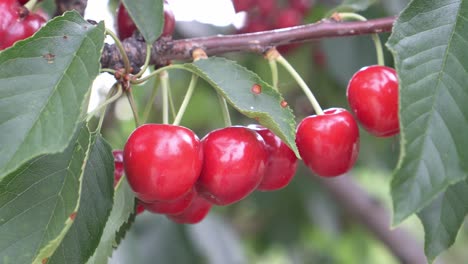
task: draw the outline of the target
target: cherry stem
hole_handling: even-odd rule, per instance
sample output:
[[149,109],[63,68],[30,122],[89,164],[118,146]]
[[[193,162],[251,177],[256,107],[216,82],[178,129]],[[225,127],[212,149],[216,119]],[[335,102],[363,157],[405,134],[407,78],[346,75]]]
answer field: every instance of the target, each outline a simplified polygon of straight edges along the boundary
[[170,108],[171,112],[170,110],[173,119],[175,119],[176,113],[175,107],[172,94],[172,89],[169,89],[168,92],[169,104]]
[[146,55],[144,64],[141,69],[135,76],[137,78],[141,77],[147,69],[148,68],[151,56],[151,51],[152,45],[148,44],[146,46]]
[[138,113],[137,106],[134,99],[133,95],[131,91],[131,85],[125,92],[129,102],[130,106],[131,107],[134,118],[136,128],[137,127],[139,127],[141,123],[140,124]]
[[162,71],[160,73],[162,92],[162,114],[163,124],[168,124],[169,122],[169,117],[168,113],[169,107],[168,100],[169,80],[169,75],[167,71]]
[[103,68],[99,71],[102,73],[106,72],[111,74],[114,75],[115,75],[116,71],[116,70],[108,68]]
[[125,71],[126,73],[130,73],[131,72],[130,68],[131,68],[129,59],[122,44],[122,43],[116,35],[110,30],[106,28],[106,34],[112,37],[112,38],[115,42],[115,44],[120,52],[124,63]]
[[269,64],[272,75],[272,88],[277,91],[278,91],[278,70],[277,63],[275,59],[268,59]]
[[192,75],[189,86],[186,93],[184,98],[182,102],[178,112],[174,120],[173,125],[179,125],[187,107],[190,100],[192,96],[198,80],[198,76],[196,74],[192,74]]
[[155,83],[154,83],[150,97],[145,106],[142,119],[143,123],[146,123],[147,121],[152,108],[155,100],[156,99],[159,86],[159,79],[156,79]]
[[29,0],[24,6],[29,10],[31,11],[34,10],[35,7],[38,1],[39,0]]
[[[107,106],[117,100],[123,93],[121,87],[117,82],[116,84],[114,84],[107,94],[106,97],[105,101],[88,114],[87,119],[86,117],[86,122],[89,122],[94,115],[102,109],[103,111],[102,116],[104,115],[105,109]],[[115,92],[117,92],[113,95],[111,95]]]
[[232,126],[232,124],[231,120],[227,103],[224,97],[219,93],[217,93],[218,98],[221,108],[224,122],[226,127],[228,127]]
[[317,115],[322,115],[323,111],[315,97],[310,89],[301,77],[294,68],[289,63],[284,57],[280,55],[276,59],[291,75],[303,91],[306,96],[312,105],[313,108]]
[[[374,33],[375,34],[371,34],[372,40],[373,40],[376,51],[377,61],[378,65],[383,66],[385,65],[382,44],[378,34]],[[355,13],[350,13],[345,12],[341,13],[337,13],[336,15],[342,20],[351,20],[364,21],[368,21],[365,17]]]

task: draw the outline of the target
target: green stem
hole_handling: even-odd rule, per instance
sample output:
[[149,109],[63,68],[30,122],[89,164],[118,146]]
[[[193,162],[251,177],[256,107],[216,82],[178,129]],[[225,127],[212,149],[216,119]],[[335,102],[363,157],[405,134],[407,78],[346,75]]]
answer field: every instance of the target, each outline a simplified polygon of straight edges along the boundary
[[116,70],[108,68],[103,68],[99,71],[102,73],[106,72],[109,73],[113,74],[113,76],[116,72]]
[[162,92],[162,114],[163,124],[168,124],[169,122],[169,117],[168,112],[169,108],[168,104],[168,100],[169,80],[169,76],[167,71],[164,71],[160,73],[161,82]]
[[276,59],[291,75],[296,81],[301,88],[312,105],[317,115],[322,115],[323,111],[315,97],[310,89],[301,77],[297,72],[289,63],[283,56],[278,56]]
[[278,71],[277,64],[275,59],[268,59],[269,64],[272,75],[272,81],[273,89],[277,91],[278,91]]
[[126,73],[130,73],[130,68],[131,68],[129,59],[121,42],[117,36],[110,30],[106,28],[106,34],[112,37],[115,42],[115,44],[119,50],[122,56],[123,62],[124,62],[125,70]]
[[150,97],[145,106],[143,114],[142,122],[145,123],[147,122],[148,118],[154,103],[155,99],[156,99],[159,85],[159,81],[157,80],[156,80],[153,86],[152,91]]
[[[89,122],[94,115],[102,109],[103,111],[102,115],[104,115],[105,108],[110,104],[116,101],[122,94],[123,93],[120,85],[116,83],[112,87],[109,91],[104,102],[97,107],[92,112],[88,113],[86,120],[86,122]],[[115,92],[116,92],[114,95],[112,94]],[[117,91],[114,90],[117,89]]]
[[30,0],[24,5],[29,11],[33,11],[38,1],[39,0]]
[[149,65],[151,55],[151,51],[152,45],[147,44],[146,49],[146,55],[144,64],[141,69],[135,76],[137,78],[141,77],[147,69]]
[[232,126],[232,124],[227,103],[224,97],[218,93],[217,94],[218,98],[221,108],[224,122],[226,127]]
[[172,95],[172,89],[169,89],[168,91],[169,103],[171,115],[174,120],[176,116],[176,112],[174,102]]
[[[383,50],[381,41],[378,35],[378,34],[373,33],[375,34],[371,34],[374,45],[376,50],[377,60],[378,65],[384,66],[385,64]],[[350,13],[345,12],[341,13],[338,13],[339,17],[343,20],[353,20],[362,21],[366,21],[368,20],[364,17],[360,15],[355,13]]]
[[140,124],[138,113],[137,106],[134,99],[133,95],[131,91],[131,86],[129,90],[128,88],[125,92],[132,110],[133,116],[134,116],[135,126],[138,127],[139,127],[141,123]]
[[173,124],[175,125],[179,125],[182,118],[184,114],[190,100],[192,96],[194,90],[196,86],[198,80],[198,76],[194,74],[192,74],[192,75],[189,86],[186,93],[184,98],[182,102],[178,112],[174,120]]
[[156,69],[158,70],[155,70],[148,75],[144,77],[135,80],[131,80],[131,83],[134,84],[139,84],[143,83],[152,78],[155,76],[159,75],[162,72],[172,69],[181,69],[186,70],[190,72],[194,72],[182,65],[176,64],[172,64]]

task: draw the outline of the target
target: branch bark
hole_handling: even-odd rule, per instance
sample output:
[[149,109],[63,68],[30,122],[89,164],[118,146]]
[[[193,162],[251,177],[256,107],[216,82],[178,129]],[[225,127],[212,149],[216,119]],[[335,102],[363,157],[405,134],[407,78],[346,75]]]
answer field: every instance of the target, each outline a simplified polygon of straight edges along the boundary
[[343,208],[351,215],[360,222],[388,247],[391,252],[399,259],[401,263],[414,264],[423,264],[427,262],[421,243],[417,241],[406,231],[402,228],[396,228],[391,230],[390,215],[387,210],[383,207],[371,197],[361,188],[347,175],[335,178],[319,179],[321,183],[332,195],[340,205]]
[[[187,60],[191,59],[191,51],[195,48],[203,48],[209,57],[210,56],[231,52],[245,51],[250,52],[262,53],[271,47],[284,45],[294,43],[301,43],[323,38],[327,38],[369,34],[375,33],[390,32],[394,23],[395,17],[388,17],[372,20],[356,22],[339,22],[329,19],[320,21],[316,23],[282,29],[246,34],[214,36],[176,40],[162,38],[154,43],[152,48],[151,65],[165,65],[172,60]],[[125,40],[123,45],[131,61],[135,72],[144,62],[146,54],[146,44],[140,39],[133,37]],[[102,54],[101,63],[103,68],[122,68],[121,57],[115,45],[106,45]]]
[[55,16],[56,15],[62,15],[64,12],[72,10],[76,10],[82,16],[84,16],[84,12],[86,8],[87,4],[87,0],[55,0],[57,8]]

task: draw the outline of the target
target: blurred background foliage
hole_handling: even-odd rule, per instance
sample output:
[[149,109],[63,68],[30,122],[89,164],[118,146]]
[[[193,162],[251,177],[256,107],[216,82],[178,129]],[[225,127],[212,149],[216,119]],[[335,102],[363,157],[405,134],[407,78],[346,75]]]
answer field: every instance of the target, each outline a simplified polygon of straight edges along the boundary
[[[112,257],[111,263],[221,263],[225,264],[236,263],[280,264],[285,263],[393,264],[398,262],[383,244],[335,203],[308,169],[301,162],[294,180],[283,190],[272,192],[256,192],[240,202],[226,207],[215,207],[204,221],[196,225],[179,225],[169,221],[163,216],[146,212],[137,216],[134,224]],[[376,59],[373,44],[369,36],[326,39],[302,44],[296,49],[284,55],[310,86],[323,108],[337,107],[348,108],[346,97],[346,85],[352,74],[362,67],[376,63]],[[385,139],[376,138],[361,130],[360,156],[356,165],[347,177],[352,177],[379,202],[390,209],[389,182],[399,154],[399,141],[397,137]],[[210,131],[224,126],[215,91],[205,83],[200,81],[181,124],[192,129],[201,138]],[[104,133],[114,149],[122,149],[127,138],[135,127],[126,98],[122,98],[112,108],[106,120]],[[307,115],[314,114],[311,106],[293,80],[280,68],[280,90],[294,111],[298,122]],[[196,22],[177,22],[175,38],[235,33],[235,27],[217,27]],[[267,61],[261,55],[236,53],[224,55],[258,74],[268,82],[272,81]],[[440,263],[468,263],[468,225],[464,226],[458,237],[456,245],[438,259]],[[409,0],[383,1],[360,13],[369,19],[399,14]],[[176,108],[182,102],[190,77],[185,71],[170,71],[171,92]],[[315,22],[323,18],[340,1],[315,1],[314,5],[305,18],[305,22]],[[133,89],[141,113],[150,96],[152,88],[157,82],[152,80]],[[424,237],[422,227],[416,217],[412,217],[401,225],[422,242]],[[161,103],[159,95],[154,102],[148,122],[161,123]],[[231,109],[233,124],[246,125],[254,122]],[[391,54],[386,50],[386,64],[392,66]],[[113,0],[109,5],[110,10],[116,10],[117,1]],[[380,34],[384,43],[390,34]]]

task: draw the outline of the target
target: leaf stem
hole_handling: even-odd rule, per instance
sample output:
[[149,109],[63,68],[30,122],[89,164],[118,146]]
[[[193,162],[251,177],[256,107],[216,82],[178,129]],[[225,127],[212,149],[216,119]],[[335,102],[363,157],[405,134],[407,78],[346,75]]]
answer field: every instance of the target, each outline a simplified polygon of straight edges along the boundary
[[132,110],[133,116],[134,116],[135,126],[138,127],[139,127],[141,123],[140,124],[138,113],[137,106],[134,99],[133,95],[131,91],[131,87],[125,91],[125,92]]
[[173,124],[175,125],[179,125],[182,118],[184,114],[189,102],[191,98],[195,88],[198,80],[198,76],[194,74],[193,73],[190,81],[189,86],[186,93],[182,103],[174,120]]
[[151,56],[151,51],[152,45],[148,44],[146,46],[146,55],[144,64],[141,69],[134,77],[137,78],[141,77],[147,69],[148,68]]
[[[381,41],[378,35],[379,34],[373,33],[375,34],[371,34],[372,40],[373,40],[376,51],[377,61],[378,65],[384,66],[385,64],[382,45]],[[351,20],[364,21],[368,21],[365,17],[355,13],[342,12],[344,13],[339,13],[335,14],[338,15],[340,20]]]
[[125,71],[126,73],[130,73],[131,72],[130,68],[131,68],[129,59],[123,46],[122,43],[116,35],[110,30],[106,28],[106,34],[112,37],[112,38],[115,42],[115,44],[120,52],[124,63]]
[[224,122],[226,127],[232,126],[232,124],[231,120],[227,103],[224,97],[219,93],[217,93],[217,95],[221,108]]
[[297,72],[289,63],[284,57],[280,55],[276,58],[277,62],[281,64],[291,75],[296,81],[301,88],[308,99],[312,105],[313,108],[317,115],[322,115],[323,111],[315,97],[310,89],[301,77]]
[[147,122],[148,118],[154,103],[155,99],[156,99],[159,86],[159,79],[156,79],[156,80],[152,88],[152,91],[150,97],[145,106],[143,114],[142,122],[145,123]]
[[168,101],[169,79],[169,75],[167,71],[163,71],[158,75],[160,75],[162,91],[162,114],[163,124],[168,124],[169,122],[169,117],[168,112],[169,108]]

